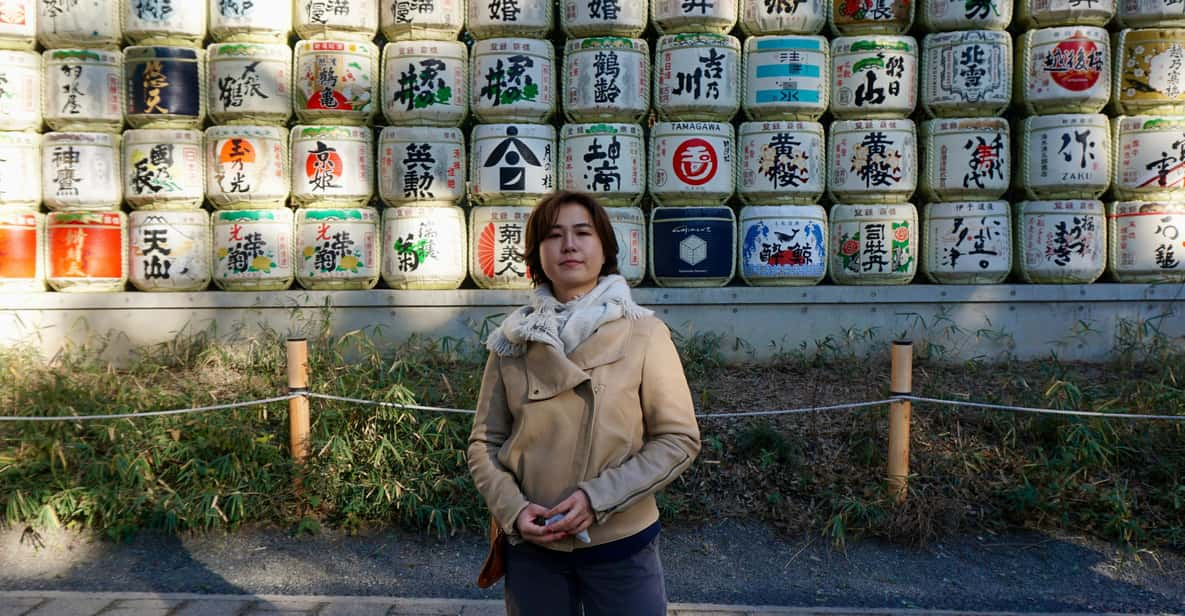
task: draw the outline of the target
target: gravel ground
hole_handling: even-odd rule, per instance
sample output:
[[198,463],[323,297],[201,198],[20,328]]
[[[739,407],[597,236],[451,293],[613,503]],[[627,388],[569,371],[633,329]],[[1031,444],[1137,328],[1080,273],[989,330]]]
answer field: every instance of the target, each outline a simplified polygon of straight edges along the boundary
[[[1185,611],[1185,555],[1161,550],[1124,554],[1119,548],[1089,538],[1022,532],[999,535],[968,536],[916,548],[866,540],[848,545],[846,552],[834,550],[820,535],[787,540],[761,524],[728,520],[702,527],[665,529],[661,546],[671,601],[766,605],[1053,612],[1077,611],[1178,613]],[[68,531],[43,532],[38,538],[15,528],[0,531],[0,589],[37,590],[365,595],[429,598],[499,598],[500,587],[482,592],[472,583],[485,552],[482,538],[464,535],[440,541],[398,531],[351,537],[329,531],[313,538],[293,538],[278,529],[247,529],[236,533],[174,537],[144,532],[124,545]]]

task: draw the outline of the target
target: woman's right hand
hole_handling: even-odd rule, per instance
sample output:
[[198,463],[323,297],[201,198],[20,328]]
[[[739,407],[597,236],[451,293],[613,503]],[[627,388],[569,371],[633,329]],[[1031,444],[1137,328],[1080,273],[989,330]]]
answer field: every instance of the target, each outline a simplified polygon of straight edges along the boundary
[[543,524],[548,509],[531,502],[519,515],[515,524],[516,528],[523,539],[532,543],[540,544],[549,543],[565,537],[565,532],[556,532]]

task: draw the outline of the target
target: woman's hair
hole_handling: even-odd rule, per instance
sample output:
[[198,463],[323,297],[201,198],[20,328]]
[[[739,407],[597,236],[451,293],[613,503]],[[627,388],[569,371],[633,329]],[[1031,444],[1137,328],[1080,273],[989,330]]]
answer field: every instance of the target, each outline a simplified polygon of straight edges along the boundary
[[545,197],[538,203],[528,219],[526,232],[524,256],[532,282],[536,286],[551,283],[543,269],[540,254],[541,246],[558,217],[559,211],[564,205],[571,204],[581,205],[588,211],[594,228],[602,244],[604,260],[599,276],[604,276],[619,273],[617,262],[619,249],[613,229],[607,213],[602,205],[593,197],[583,193],[567,191],[558,191]]

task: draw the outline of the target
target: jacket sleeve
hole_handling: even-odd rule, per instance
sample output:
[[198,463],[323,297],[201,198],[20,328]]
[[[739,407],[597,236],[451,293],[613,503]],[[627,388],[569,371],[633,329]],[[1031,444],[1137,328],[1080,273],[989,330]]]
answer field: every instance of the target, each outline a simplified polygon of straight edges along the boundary
[[604,470],[599,476],[578,485],[588,496],[598,524],[603,522],[616,512],[626,509],[645,496],[653,494],[678,477],[692,462],[700,450],[700,436],[691,396],[678,354],[665,324],[656,318],[647,342],[641,377],[640,396],[645,435],[642,448],[619,466]]
[[518,516],[528,503],[514,475],[499,462],[498,453],[502,445],[510,436],[513,425],[513,419],[508,407],[498,357],[490,352],[484,371],[474,423],[469,437],[467,453],[468,465],[477,490],[482,496],[492,514],[508,536],[517,536],[514,526]]

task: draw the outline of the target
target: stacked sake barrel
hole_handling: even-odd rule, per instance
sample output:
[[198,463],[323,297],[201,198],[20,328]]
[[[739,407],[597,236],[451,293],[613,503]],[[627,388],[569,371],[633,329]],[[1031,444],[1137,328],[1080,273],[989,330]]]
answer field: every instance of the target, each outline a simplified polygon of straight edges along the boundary
[[831,28],[838,36],[831,41],[832,90],[829,108],[836,119],[831,123],[828,144],[828,188],[834,203],[831,209],[830,232],[831,244],[830,265],[831,279],[839,284],[907,284],[916,276],[918,256],[918,215],[911,200],[917,187],[918,138],[915,123],[909,119],[917,104],[918,46],[914,38],[904,34],[912,24],[913,3],[891,2],[881,15],[873,11],[851,14],[848,3],[837,2],[831,15]]
[[1013,183],[1022,199],[1014,203],[1014,269],[1023,281],[1040,283],[1091,283],[1102,274],[1106,263],[1107,236],[1104,203],[1099,200],[1111,183],[1112,143],[1109,119],[1101,113],[1111,96],[1111,47],[1108,32],[1103,28],[1114,14],[1114,2],[1106,0],[1096,3],[1022,2],[1019,18],[1026,31],[1016,39],[1013,104],[1026,116],[1016,131],[1018,159]]
[[697,287],[724,286],[734,276],[737,235],[735,212],[727,205],[736,190],[736,139],[731,121],[740,107],[741,46],[738,39],[727,34],[737,22],[738,0],[719,0],[712,2],[684,2],[680,0],[653,0],[650,9],[652,22],[659,34],[655,47],[653,103],[660,119],[651,128],[648,162],[648,188],[653,203],[650,222],[649,265],[652,279],[660,286]]
[[1005,31],[1012,19],[1012,0],[985,0],[978,2],[927,0],[921,5],[921,23],[929,32],[922,41],[921,104],[928,118],[921,123],[920,138],[922,166],[919,189],[926,202],[922,212],[922,272],[930,282],[949,284],[986,284],[1002,282],[1009,275],[1012,263],[1011,220],[1009,203],[1003,199],[1010,186],[1012,153],[1009,122],[1001,116],[1009,104],[1012,91],[1012,37]]
[[525,255],[526,223],[533,204],[557,187],[556,162],[557,134],[552,122],[557,103],[557,54],[554,44],[547,38],[552,32],[554,10],[552,0],[469,2],[467,28],[475,41],[471,47],[470,88],[471,109],[478,123],[471,129],[470,150],[470,276],[478,287],[494,289],[525,289],[531,286]]
[[1108,269],[1114,279],[1123,282],[1179,282],[1185,279],[1185,268],[1182,264],[1185,246],[1180,230],[1185,229],[1185,94],[1181,80],[1185,41],[1185,15],[1168,3],[1133,0],[1119,0],[1117,21],[1121,30],[1113,40],[1115,61],[1112,79],[1114,178],[1107,215]]

